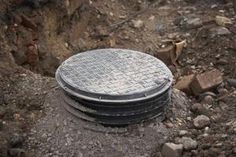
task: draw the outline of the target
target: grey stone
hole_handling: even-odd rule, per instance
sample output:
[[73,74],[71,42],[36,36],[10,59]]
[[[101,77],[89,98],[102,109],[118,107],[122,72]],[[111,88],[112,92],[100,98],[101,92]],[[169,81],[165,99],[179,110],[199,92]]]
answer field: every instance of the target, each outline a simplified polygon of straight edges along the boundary
[[196,141],[189,137],[183,137],[178,140],[178,141],[181,145],[182,143],[185,150],[189,150],[196,149],[198,144],[197,141]]
[[218,27],[214,27],[210,29],[211,36],[214,37],[218,35],[218,36],[231,34],[231,32],[225,27],[220,26]]
[[201,103],[206,104],[210,104],[208,105],[213,104],[214,100],[214,98],[210,95],[206,95],[201,102]]
[[132,26],[135,28],[140,28],[144,26],[144,22],[141,20],[132,20],[131,23],[132,21]]
[[180,130],[179,135],[181,136],[183,136],[189,133],[188,132],[187,130]]
[[183,149],[183,145],[181,144],[167,143],[166,142],[162,148],[162,153],[163,157],[181,157],[182,155]]
[[201,115],[197,116],[197,117],[193,119],[193,123],[196,128],[200,129],[205,127],[209,125],[210,124],[210,120],[209,117],[208,117],[204,115]]
[[199,27],[203,25],[203,23],[201,19],[199,18],[188,18],[186,21],[186,25],[185,23],[186,27],[187,28],[191,28],[189,29]]

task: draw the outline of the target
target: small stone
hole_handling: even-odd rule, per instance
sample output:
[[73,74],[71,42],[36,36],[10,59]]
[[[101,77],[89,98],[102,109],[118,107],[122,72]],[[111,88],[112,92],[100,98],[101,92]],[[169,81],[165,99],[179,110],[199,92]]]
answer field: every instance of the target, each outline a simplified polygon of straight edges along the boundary
[[173,128],[175,126],[170,122],[169,122],[165,124],[167,128]]
[[220,88],[218,89],[219,95],[221,95],[222,96],[228,94],[228,90],[225,88]]
[[181,157],[182,155],[183,149],[183,145],[181,144],[167,143],[166,142],[162,148],[162,153],[163,157]]
[[218,27],[214,27],[210,29],[211,36],[213,37],[218,36],[231,34],[231,32],[225,27],[220,26]]
[[24,157],[25,155],[25,150],[23,149],[17,148],[13,148],[8,151],[10,157]]
[[199,18],[189,18],[188,20],[187,18],[186,24],[186,28],[192,29],[190,28],[196,28],[202,26],[203,24],[202,20]]
[[191,106],[191,111],[195,113],[202,113],[203,110],[205,110],[204,106],[202,105],[204,104],[196,103]]
[[206,95],[201,102],[201,103],[206,104],[210,104],[208,105],[213,104],[214,100],[214,98],[210,95]]
[[187,120],[190,121],[193,119],[191,117],[187,117]]
[[228,64],[228,61],[226,59],[220,58],[217,62],[216,60],[216,64],[219,65],[224,65]]
[[205,127],[209,125],[210,124],[210,120],[209,117],[208,117],[204,115],[201,115],[197,116],[197,117],[193,119],[193,123],[196,128],[200,129]]
[[183,144],[183,146],[185,150],[189,150],[196,149],[198,144],[197,141],[196,141],[189,137],[182,137],[181,140],[180,138],[178,142],[182,144]]
[[183,136],[189,133],[188,132],[187,130],[180,130],[179,133],[180,136]]
[[131,23],[132,21],[132,26],[135,28],[140,28],[144,26],[144,22],[141,20],[132,20]]
[[232,87],[236,88],[236,79],[227,79],[228,84]]

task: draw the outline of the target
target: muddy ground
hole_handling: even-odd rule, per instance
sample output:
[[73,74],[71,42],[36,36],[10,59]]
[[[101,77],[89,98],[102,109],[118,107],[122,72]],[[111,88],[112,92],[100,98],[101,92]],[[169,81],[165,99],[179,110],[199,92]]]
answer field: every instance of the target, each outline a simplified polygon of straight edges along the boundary
[[[46,115],[44,103],[46,94],[58,87],[53,77],[55,70],[63,60],[76,53],[92,49],[112,47],[133,49],[159,57],[167,64],[174,74],[176,81],[182,76],[189,74],[197,74],[215,68],[219,69],[224,75],[224,81],[218,88],[211,91],[212,99],[202,102],[197,97],[190,95],[189,98],[193,103],[200,102],[203,106],[191,110],[190,114],[186,121],[179,126],[169,115],[163,123],[169,128],[178,128],[167,141],[178,143],[179,137],[178,130],[187,130],[187,136],[197,141],[198,146],[190,150],[184,150],[183,156],[222,156],[236,156],[236,112],[235,85],[228,84],[226,80],[230,78],[236,79],[235,63],[236,59],[236,26],[235,22],[236,16],[233,4],[226,0],[199,1],[189,0],[116,0],[105,0],[101,1],[95,0],[88,1],[84,0],[79,1],[73,0],[62,1],[56,0],[1,0],[0,11],[0,133],[0,156],[34,156],[33,152],[37,147],[27,149],[28,131]],[[174,64],[165,52],[169,53],[169,45],[183,40],[187,42],[178,60],[178,64]],[[209,117],[211,122],[208,126],[202,129],[198,129],[193,126],[193,120],[198,114],[203,114]],[[216,16],[228,17],[232,22],[225,24],[219,23],[215,21]],[[221,98],[219,92],[223,89],[227,96]],[[161,150],[157,150],[157,157]]]

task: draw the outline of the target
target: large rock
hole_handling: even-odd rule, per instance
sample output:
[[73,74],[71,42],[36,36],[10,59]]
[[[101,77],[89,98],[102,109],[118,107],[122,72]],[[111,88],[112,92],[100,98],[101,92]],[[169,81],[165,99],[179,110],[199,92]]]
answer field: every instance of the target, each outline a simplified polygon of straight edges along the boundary
[[180,157],[182,156],[183,146],[182,144],[166,143],[165,143],[162,149],[162,153],[163,157]]
[[191,88],[194,94],[197,95],[206,91],[214,88],[221,84],[223,81],[222,74],[219,70],[215,69],[206,72],[198,75],[194,78],[191,84]]
[[193,121],[195,127],[199,129],[204,128],[204,127],[209,125],[210,124],[210,120],[207,116],[203,115],[200,115],[196,117]]

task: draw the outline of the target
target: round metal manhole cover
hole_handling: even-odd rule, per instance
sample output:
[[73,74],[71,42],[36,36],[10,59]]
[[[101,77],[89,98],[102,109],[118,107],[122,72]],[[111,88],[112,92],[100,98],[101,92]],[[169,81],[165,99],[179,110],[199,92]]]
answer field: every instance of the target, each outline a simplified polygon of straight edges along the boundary
[[103,102],[111,102],[134,101],[141,100],[156,96],[170,88],[172,81],[172,75],[170,71],[163,62],[156,58],[147,54],[131,50],[121,49],[99,49],[77,54],[64,61],[58,69],[56,75],[57,80],[64,90],[70,94],[77,97],[88,100],[93,100]]

